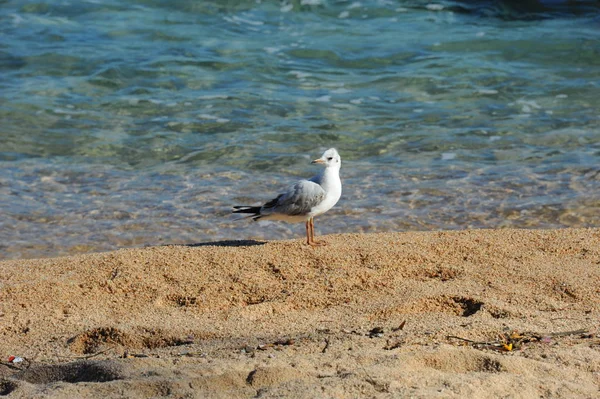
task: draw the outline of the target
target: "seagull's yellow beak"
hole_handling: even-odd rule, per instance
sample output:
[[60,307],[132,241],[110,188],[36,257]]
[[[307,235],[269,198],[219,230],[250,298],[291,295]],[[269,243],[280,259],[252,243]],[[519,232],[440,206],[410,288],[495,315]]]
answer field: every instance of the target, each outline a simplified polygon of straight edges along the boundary
[[326,162],[321,158],[314,160],[310,163],[315,164],[325,164]]

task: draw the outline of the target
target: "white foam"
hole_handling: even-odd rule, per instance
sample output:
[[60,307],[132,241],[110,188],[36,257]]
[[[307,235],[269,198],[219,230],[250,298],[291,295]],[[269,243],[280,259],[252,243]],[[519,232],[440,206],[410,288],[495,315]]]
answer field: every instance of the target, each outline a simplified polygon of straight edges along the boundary
[[312,76],[312,74],[306,72],[298,71],[294,71],[296,70],[288,72],[288,73],[295,76],[296,78],[300,79],[304,79],[308,77]]
[[253,20],[242,18],[235,16],[232,18],[236,21],[247,24],[255,26],[259,26],[264,25],[264,22],[262,21]]
[[350,14],[349,11],[342,11],[338,16],[338,18],[343,19],[348,18]]
[[517,104],[522,104],[530,106],[537,109],[541,109],[542,107],[533,100],[529,100],[519,99],[518,101],[517,99]]
[[12,21],[14,25],[18,25],[22,23],[25,20],[22,17],[17,14],[9,14],[9,16],[13,18],[13,21]]
[[226,95],[222,95],[216,94],[218,95],[207,95],[199,96],[198,99],[203,100],[222,99],[227,99],[230,97]]
[[330,102],[331,98],[331,96],[329,95],[323,95],[325,96],[321,96],[317,98],[316,97],[316,101],[321,102]]
[[426,5],[426,8],[431,11],[440,11],[444,9],[445,7],[441,4],[431,3]]
[[53,109],[54,114],[72,115],[83,114],[84,112],[77,111],[72,109],[68,109],[57,108]]
[[292,5],[294,4],[284,4],[280,9],[280,10],[282,13],[286,13],[292,11],[294,6]]
[[528,100],[520,99],[515,102],[520,105],[521,105],[521,111],[526,114],[532,113],[531,112],[535,109],[541,109],[542,107],[536,102],[532,100]]
[[452,160],[456,158],[457,154],[456,153],[452,153],[446,152],[448,153],[442,153],[441,156],[441,160]]
[[214,115],[206,114],[200,114],[197,116],[201,119],[214,121],[218,123],[225,123],[229,122],[229,119],[219,117]]
[[331,93],[336,94],[346,94],[351,92],[353,91],[345,88],[339,88],[331,90]]

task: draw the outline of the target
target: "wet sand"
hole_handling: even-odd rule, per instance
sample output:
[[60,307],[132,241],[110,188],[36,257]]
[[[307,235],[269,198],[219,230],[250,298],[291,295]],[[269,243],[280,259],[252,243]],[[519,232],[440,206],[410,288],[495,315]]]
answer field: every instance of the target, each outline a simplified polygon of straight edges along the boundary
[[[309,248],[301,241],[235,241],[187,246],[162,246],[59,258],[0,262],[0,396],[72,398],[79,397],[281,398],[434,397],[444,398],[537,397],[594,398],[600,394],[600,229],[528,230],[469,230],[465,231],[324,236],[327,247]],[[20,363],[7,362],[10,355],[24,358]]]

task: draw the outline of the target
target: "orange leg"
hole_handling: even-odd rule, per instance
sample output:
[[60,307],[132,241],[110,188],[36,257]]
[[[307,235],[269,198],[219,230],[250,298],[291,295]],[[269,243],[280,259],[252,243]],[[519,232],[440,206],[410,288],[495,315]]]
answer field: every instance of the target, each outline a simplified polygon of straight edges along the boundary
[[311,245],[312,240],[310,234],[310,218],[307,222],[306,220],[306,229],[307,241],[307,245]]
[[319,242],[314,240],[314,220],[315,219],[311,218],[307,222],[307,243],[312,246],[320,246],[327,245],[323,242]]

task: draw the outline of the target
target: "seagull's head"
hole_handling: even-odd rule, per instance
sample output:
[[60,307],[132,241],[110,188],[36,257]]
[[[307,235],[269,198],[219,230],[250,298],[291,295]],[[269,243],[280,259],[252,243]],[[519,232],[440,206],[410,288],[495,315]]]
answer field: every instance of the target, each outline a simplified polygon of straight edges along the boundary
[[335,148],[331,148],[325,151],[321,157],[311,162],[314,164],[320,164],[326,167],[334,167],[341,168],[341,158],[336,149]]

